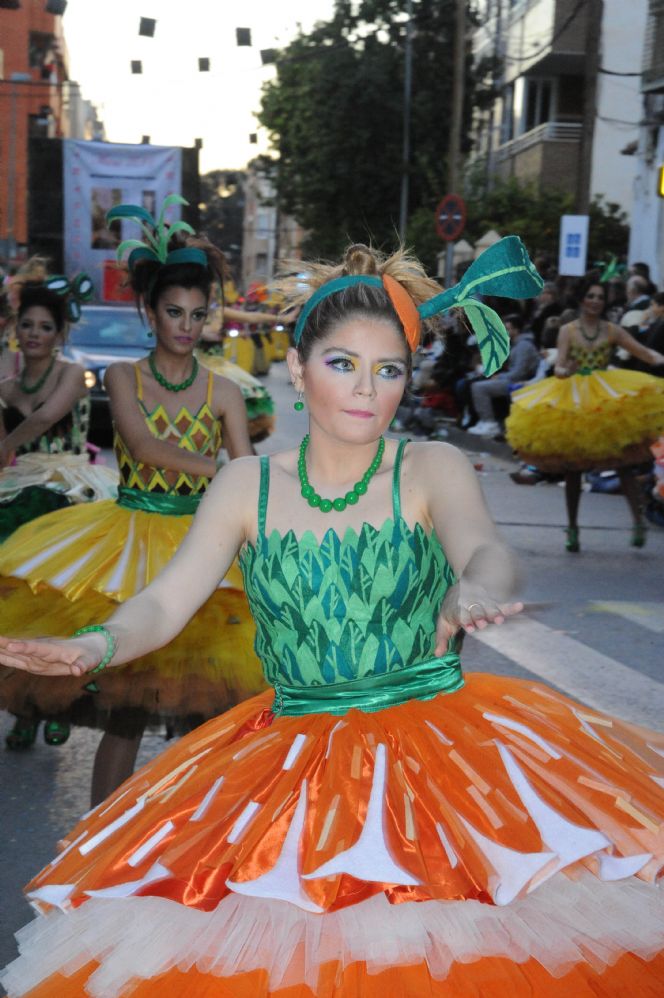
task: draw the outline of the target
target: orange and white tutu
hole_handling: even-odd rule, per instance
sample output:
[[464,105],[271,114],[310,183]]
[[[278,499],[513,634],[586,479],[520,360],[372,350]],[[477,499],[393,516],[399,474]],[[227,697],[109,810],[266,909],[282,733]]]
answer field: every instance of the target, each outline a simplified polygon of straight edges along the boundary
[[28,897],[43,915],[19,933],[21,954],[2,979],[11,998],[260,998],[422,998],[661,996],[664,982],[664,896],[659,879],[664,865],[664,737],[602,715],[534,682],[471,673],[459,691],[368,713],[353,709],[343,715],[273,716],[272,693],[260,695],[196,730],[139,772],[74,828],[58,856],[28,887]]

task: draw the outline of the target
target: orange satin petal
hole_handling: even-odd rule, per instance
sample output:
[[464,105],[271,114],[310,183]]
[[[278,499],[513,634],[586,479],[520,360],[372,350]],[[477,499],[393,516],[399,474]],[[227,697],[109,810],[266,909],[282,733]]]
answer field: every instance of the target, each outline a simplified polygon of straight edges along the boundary
[[[505,747],[542,801],[579,828],[600,829],[610,840],[618,857],[649,853],[654,857],[638,872],[639,879],[653,881],[664,859],[661,787],[657,784],[664,738],[583,707],[537,683],[473,673],[460,691],[425,702],[415,701],[374,714],[351,711],[342,719],[327,715],[275,718],[270,712],[272,692],[255,697],[193,732],[138,773],[71,832],[65,845],[84,833],[89,838],[122,817],[137,800],[145,800],[141,810],[84,857],[76,847],[31,882],[30,890],[49,884],[73,883],[72,905],[84,903],[88,892],[146,876],[157,854],[149,853],[136,865],[129,865],[130,855],[153,835],[156,825],[170,820],[173,828],[160,844],[159,859],[171,875],[142,889],[141,894],[168,898],[209,912],[229,893],[228,881],[248,882],[275,867],[301,795],[306,792],[306,821],[300,841],[301,872],[308,875],[359,840],[368,807],[378,745],[385,745],[385,838],[392,858],[419,882],[414,886],[400,886],[338,874],[303,881],[303,889],[318,906],[331,912],[383,892],[391,902],[473,899],[490,902],[493,867],[482,846],[468,834],[468,824],[492,842],[529,854],[546,848],[500,757],[499,744]],[[238,816],[250,804],[255,812],[239,840],[228,841]],[[201,819],[189,820],[221,774],[224,779]],[[593,857],[569,865],[569,872],[597,871]],[[440,826],[459,861],[453,866],[439,836]],[[298,739],[301,747],[292,766],[283,765]]]
[[[122,993],[122,998],[265,998],[500,998],[505,995],[515,998],[618,998],[630,996],[641,998],[661,998],[664,978],[664,954],[646,962],[630,954],[626,954],[600,974],[586,964],[577,964],[561,977],[554,978],[532,959],[520,965],[501,958],[484,959],[470,964],[455,964],[445,980],[439,981],[432,979],[426,966],[395,967],[377,974],[368,975],[363,963],[355,963],[343,968],[338,965],[324,965],[315,991],[303,984],[270,991],[265,971],[260,971],[224,978],[203,974],[194,969],[184,973],[174,970],[150,980],[142,981]],[[55,974],[23,998],[90,998],[84,985],[98,965],[89,964],[71,977]]]
[[386,274],[382,276],[383,283],[393,306],[399,317],[403,326],[406,337],[412,352],[416,350],[420,342],[421,326],[421,318],[414,301],[407,291],[397,280]]

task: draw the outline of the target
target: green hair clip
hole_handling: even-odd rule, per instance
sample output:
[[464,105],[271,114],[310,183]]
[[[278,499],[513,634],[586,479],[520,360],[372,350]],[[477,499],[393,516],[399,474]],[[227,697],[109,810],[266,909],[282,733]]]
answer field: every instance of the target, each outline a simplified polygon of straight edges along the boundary
[[86,273],[80,273],[70,282],[65,275],[53,275],[44,282],[47,289],[62,297],[67,297],[67,319],[72,323],[78,322],[81,316],[81,304],[92,297],[94,287],[92,281]]
[[458,308],[464,311],[476,336],[485,376],[489,377],[501,368],[509,356],[510,341],[502,319],[491,307],[471,296],[478,295],[522,299],[534,297],[541,291],[544,282],[529,257],[526,249],[519,237],[511,235],[500,240],[488,248],[471,264],[459,283],[417,307],[420,316],[424,319],[453,308]]
[[165,219],[167,209],[173,205],[188,205],[187,201],[178,194],[171,194],[165,198],[157,221],[145,208],[137,205],[125,204],[114,206],[106,215],[107,222],[124,219],[133,221],[140,225],[145,240],[135,239],[122,240],[117,249],[117,258],[120,262],[125,252],[130,249],[127,264],[131,271],[140,260],[147,259],[166,265],[193,263],[207,268],[208,258],[204,251],[194,247],[184,247],[169,251],[168,244],[173,234],[179,231],[194,235],[194,229],[187,223],[181,220],[167,225]]

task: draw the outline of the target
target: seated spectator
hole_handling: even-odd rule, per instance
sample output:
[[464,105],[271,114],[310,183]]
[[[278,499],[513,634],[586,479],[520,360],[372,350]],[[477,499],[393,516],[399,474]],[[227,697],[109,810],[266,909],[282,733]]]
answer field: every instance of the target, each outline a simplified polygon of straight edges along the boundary
[[607,293],[607,304],[605,313],[607,320],[619,326],[627,305],[626,284],[621,278],[614,277],[609,280],[606,285]]
[[[650,306],[643,317],[638,339],[647,347],[660,353],[664,353],[664,292],[658,292],[653,295]],[[636,369],[664,378],[664,366],[653,367],[639,361]]]
[[480,421],[469,429],[469,433],[492,437],[501,434],[501,427],[496,418],[493,406],[494,400],[504,399],[508,402],[513,389],[535,376],[541,358],[535,344],[533,334],[524,330],[524,323],[521,315],[513,314],[505,317],[504,322],[511,341],[511,350],[508,365],[492,377],[474,382],[471,387],[473,404]]
[[558,290],[554,282],[545,282],[540,293],[534,300],[534,307],[530,319],[529,325],[537,347],[542,346],[542,335],[545,324],[549,318],[559,315],[562,309],[558,299]]

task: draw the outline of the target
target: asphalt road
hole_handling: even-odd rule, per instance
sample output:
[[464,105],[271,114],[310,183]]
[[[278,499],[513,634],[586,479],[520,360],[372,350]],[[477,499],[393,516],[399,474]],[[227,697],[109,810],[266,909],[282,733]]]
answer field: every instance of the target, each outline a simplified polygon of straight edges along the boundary
[[[450,441],[475,449],[470,455],[477,468],[490,506],[506,537],[521,557],[524,569],[525,615],[500,629],[491,629],[465,641],[464,668],[543,680],[590,705],[652,727],[664,729],[664,611],[663,594],[664,530],[652,527],[644,550],[629,547],[629,515],[623,498],[589,493],[582,498],[581,553],[573,556],[564,551],[564,494],[560,486],[517,487],[507,475],[515,467],[506,448],[489,445],[491,453],[482,453],[483,442],[451,429]],[[0,821],[3,847],[0,871],[0,966],[16,955],[13,933],[31,917],[21,894],[21,886],[53,857],[56,840],[87,810],[92,761],[100,734],[78,728],[63,748],[49,748],[41,741],[25,754],[8,753],[0,746]],[[269,453],[298,443],[306,427],[306,414],[295,413],[285,365],[274,365],[266,383],[277,401],[278,429],[258,450]],[[139,762],[146,762],[165,746],[163,733],[151,733],[144,738]],[[0,713],[0,744],[11,723],[8,716]]]

